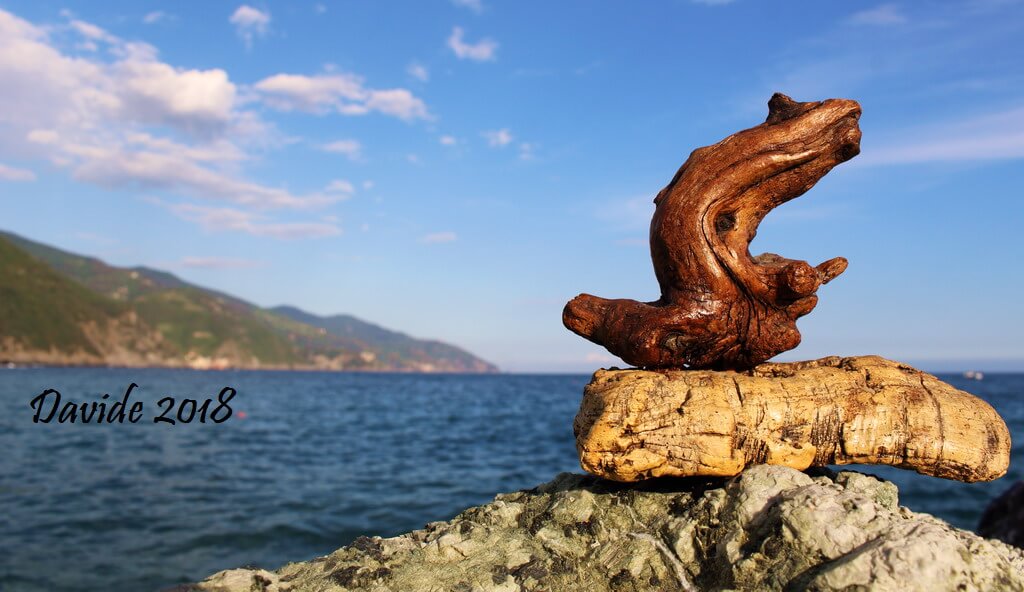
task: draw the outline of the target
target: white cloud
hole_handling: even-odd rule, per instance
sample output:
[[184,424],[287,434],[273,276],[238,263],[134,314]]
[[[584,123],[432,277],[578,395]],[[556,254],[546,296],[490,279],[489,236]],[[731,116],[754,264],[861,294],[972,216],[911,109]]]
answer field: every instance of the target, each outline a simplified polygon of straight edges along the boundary
[[288,74],[278,74],[261,80],[254,86],[261,94],[265,103],[273,108],[284,111],[297,110],[320,114],[332,111],[347,115],[363,115],[373,110],[408,121],[415,119],[430,119],[426,105],[409,91],[401,88],[380,90],[365,88],[363,79],[356,75],[344,73],[328,73],[311,76]]
[[851,162],[855,165],[875,165],[1020,159],[1024,157],[1024,105],[1000,112],[953,121],[938,122],[928,127],[903,130],[879,141],[877,147],[869,143],[863,144],[863,154]]
[[351,160],[356,161],[362,157],[362,146],[359,141],[352,139],[344,139],[335,141],[322,145],[321,149],[325,151],[344,155]]
[[514,139],[508,128],[501,128],[503,129],[486,131],[481,134],[487,141],[489,146],[494,147],[503,147],[511,143]]
[[262,266],[263,262],[248,259],[211,256],[186,256],[181,259],[180,265],[187,268],[210,269],[215,269],[219,270],[228,269],[240,269],[258,267]]
[[257,9],[248,5],[240,5],[232,14],[229,18],[229,22],[235,26],[237,34],[242,38],[248,47],[250,48],[255,37],[263,37],[268,31],[271,20],[271,16],[269,12]]
[[457,236],[455,232],[447,231],[442,232],[438,232],[425,235],[421,240],[425,243],[430,244],[436,244],[456,242]]
[[18,128],[108,128],[112,120],[125,125],[148,124],[167,124],[191,133],[205,134],[224,129],[240,114],[237,110],[236,88],[222,69],[202,70],[175,68],[158,60],[156,49],[145,44],[125,42],[85,23],[75,29],[84,39],[103,38],[113,43],[112,53],[118,58],[111,63],[65,55],[49,43],[48,31],[0,10],[0,72],[5,83],[0,90],[0,119]]
[[365,190],[369,190],[373,188],[376,184],[371,180],[364,180],[362,184],[362,188]]
[[107,43],[116,43],[118,39],[103,29],[93,24],[79,20],[72,20],[70,23],[71,28],[90,41],[101,41]]
[[271,187],[237,178],[215,166],[239,157],[232,147],[192,148],[166,140],[141,134],[137,136],[129,136],[124,142],[112,142],[102,145],[92,145],[60,140],[62,155],[74,164],[73,175],[75,179],[114,189],[143,190],[163,190],[210,199],[215,199],[256,208],[305,208],[325,205],[338,200],[334,197],[322,194],[296,195],[283,188]]
[[170,211],[182,219],[198,224],[205,229],[212,232],[229,231],[241,232],[257,236],[270,237],[284,240],[289,239],[317,238],[340,235],[341,231],[337,225],[331,222],[312,223],[308,222],[289,223],[273,222],[264,222],[264,217],[254,213],[231,208],[211,207],[185,203],[166,205]]
[[440,144],[447,146],[453,146],[457,144],[457,140],[454,136],[448,135],[444,135],[439,138]]
[[523,142],[519,144],[519,158],[522,160],[531,160],[534,156],[534,152],[535,146],[530,143]]
[[167,19],[168,17],[167,13],[160,11],[153,11],[148,13],[144,16],[142,20],[144,24],[155,24]]
[[454,27],[452,32],[447,41],[448,45],[459,59],[467,59],[475,61],[487,61],[495,59],[495,55],[498,45],[495,41],[485,38],[474,44],[471,44],[464,41],[464,30],[460,27]]
[[429,81],[429,72],[426,67],[418,63],[412,63],[407,68],[407,73],[411,76],[421,81],[425,82]]
[[325,191],[329,193],[340,193],[349,196],[355,193],[355,188],[353,184],[346,180],[334,180],[326,187]]
[[322,113],[332,109],[348,114],[361,114],[366,112],[365,107],[361,105],[366,95],[361,77],[349,74],[329,74],[310,76],[287,74],[278,74],[261,80],[254,85],[257,90],[264,94],[264,100],[270,106],[280,110],[298,110]]
[[124,108],[132,112],[132,118],[150,123],[169,124],[194,133],[203,133],[228,124],[236,104],[236,88],[225,71],[219,69],[203,70],[189,70],[179,69],[155,60],[133,60],[123,60],[115,65],[113,74],[121,88],[120,95]]
[[889,26],[902,24],[907,22],[907,18],[902,14],[897,6],[893,4],[884,4],[875,8],[858,12],[849,17],[848,22],[858,25],[879,26]]
[[411,164],[418,165],[422,164],[420,159],[418,155],[413,153],[411,153],[406,156],[406,160]]
[[270,208],[307,208],[332,203],[343,197],[318,191],[302,194],[244,179],[241,166],[251,159],[250,148],[268,144],[273,130],[255,112],[244,110],[236,88],[224,70],[181,69],[160,61],[157,49],[147,44],[120,40],[99,28],[80,21],[69,30],[83,40],[100,40],[110,45],[109,59],[64,54],[50,40],[51,29],[39,27],[0,9],[0,109],[0,152],[21,159],[43,159],[68,172],[77,180],[109,188],[163,192],[228,203],[259,210]]
[[479,13],[483,11],[483,5],[481,0],[452,0],[452,3],[457,6],[470,9],[474,12]]
[[0,180],[5,181],[14,181],[19,182],[34,181],[36,177],[35,173],[30,170],[13,167],[0,163]]
[[318,14],[322,14],[327,13],[328,9],[326,5],[322,3],[318,3],[314,5],[314,11]]
[[366,102],[366,106],[369,110],[373,110],[405,120],[422,119],[429,117],[424,103],[409,91],[405,89],[389,89],[387,90],[369,90],[369,97]]

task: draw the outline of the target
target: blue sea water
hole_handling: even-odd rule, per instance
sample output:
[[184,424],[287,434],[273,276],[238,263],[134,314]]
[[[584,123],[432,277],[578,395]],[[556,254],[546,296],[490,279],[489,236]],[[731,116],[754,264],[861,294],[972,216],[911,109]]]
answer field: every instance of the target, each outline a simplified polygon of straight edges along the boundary
[[[422,375],[68,368],[0,370],[0,590],[57,592],[77,590],[148,591],[200,579],[220,569],[252,564],[270,568],[328,553],[363,534],[390,536],[450,518],[465,508],[489,501],[496,493],[535,486],[562,471],[578,471],[571,425],[588,375]],[[973,528],[986,503],[1024,475],[1020,445],[1016,445],[1009,476],[990,484],[961,484],[878,466],[865,469],[898,483],[902,505],[939,516],[960,527]],[[30,400],[47,388],[58,389],[66,401],[90,402],[109,392],[108,405],[121,397],[130,383],[138,383],[130,401],[143,401],[143,420],[137,424],[33,424]],[[940,377],[989,401],[1006,419],[1016,442],[1024,442],[1024,375],[1002,374],[972,382],[953,375]],[[236,388],[231,417],[222,423],[156,424],[157,401],[166,396],[214,401],[225,386]]]

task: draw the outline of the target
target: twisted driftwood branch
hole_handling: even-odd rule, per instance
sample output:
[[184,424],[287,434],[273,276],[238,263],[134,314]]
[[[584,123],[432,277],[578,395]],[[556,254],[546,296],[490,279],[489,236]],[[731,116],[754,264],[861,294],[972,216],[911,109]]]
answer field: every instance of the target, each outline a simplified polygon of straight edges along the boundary
[[847,261],[836,257],[817,266],[767,253],[753,258],[747,250],[760,222],[770,210],[806,192],[829,170],[859,153],[858,103],[837,98],[819,102],[799,103],[778,93],[769,101],[769,116],[764,124],[735,134],[714,145],[694,150],[667,187],[658,194],[650,234],[651,254],[662,298],[648,303],[620,299],[614,301],[582,293],[566,305],[562,318],[566,328],[604,347],[628,363],[645,368],[698,368],[747,369],[799,344],[801,338],[794,321],[814,308],[817,288],[845,270]]
[[592,474],[619,481],[633,481],[660,476],[733,476],[752,464],[769,463],[804,469],[813,465],[864,463],[892,465],[930,475],[969,482],[993,480],[1005,474],[1009,463],[1010,437],[1005,423],[990,405],[927,374],[904,365],[875,356],[841,359],[837,357],[790,364],[763,364],[746,373],[691,370],[687,371],[599,370],[587,387],[574,427],[582,467]]

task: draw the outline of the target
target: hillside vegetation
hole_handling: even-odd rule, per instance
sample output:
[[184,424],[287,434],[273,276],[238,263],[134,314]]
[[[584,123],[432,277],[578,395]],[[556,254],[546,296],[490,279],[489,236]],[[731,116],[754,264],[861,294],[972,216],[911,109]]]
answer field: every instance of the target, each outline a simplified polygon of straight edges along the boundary
[[441,342],[416,339],[346,315],[319,317],[290,306],[266,310],[232,296],[192,285],[167,272],[142,267],[118,268],[93,258],[73,254],[8,233],[0,232],[0,361],[22,363],[192,367],[199,368],[258,368],[393,371],[494,372],[497,368],[463,350]]

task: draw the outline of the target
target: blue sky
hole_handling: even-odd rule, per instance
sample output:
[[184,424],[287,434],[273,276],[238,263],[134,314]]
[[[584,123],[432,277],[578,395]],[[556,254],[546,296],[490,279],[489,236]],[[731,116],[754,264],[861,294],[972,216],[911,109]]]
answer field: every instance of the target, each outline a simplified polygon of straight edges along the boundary
[[119,265],[148,265],[267,306],[289,303],[319,314],[348,313],[418,336],[455,342],[511,371],[588,371],[615,359],[561,327],[562,304],[579,292],[644,300],[658,297],[645,239],[655,196],[693,149],[764,121],[771,92],[780,91],[804,101],[843,96],[862,103],[862,155],[834,170],[807,194],[767,217],[751,249],[819,262],[840,254],[851,260],[849,270],[819,292],[820,305],[799,323],[805,342],[780,359],[875,353],[933,368],[1024,369],[1023,248],[1018,233],[1024,220],[1024,3],[1008,1],[880,3],[714,1],[554,2],[478,0],[395,2],[33,2],[0,3],[0,228]]

